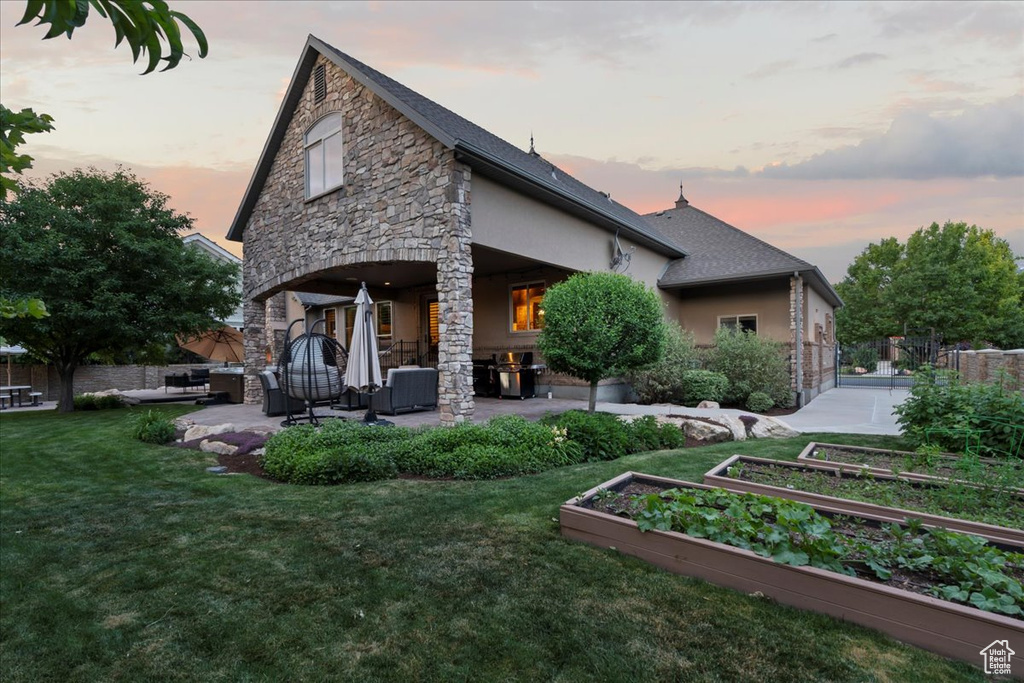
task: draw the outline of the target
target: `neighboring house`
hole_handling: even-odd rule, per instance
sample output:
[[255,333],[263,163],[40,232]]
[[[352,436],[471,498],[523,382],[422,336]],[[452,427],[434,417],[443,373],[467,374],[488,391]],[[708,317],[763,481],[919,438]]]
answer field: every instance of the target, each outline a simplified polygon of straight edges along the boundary
[[[237,291],[242,293],[242,269],[242,260],[200,233],[194,233],[183,237],[182,242],[200,249],[216,260],[234,264],[240,267]],[[226,325],[242,331],[244,323],[243,306],[239,306],[228,318],[222,321]]]
[[[443,424],[463,421],[473,415],[472,360],[506,350],[533,350],[544,318],[539,304],[547,287],[579,271],[617,269],[659,290],[668,317],[696,327],[702,341],[717,324],[749,326],[752,314],[759,331],[791,345],[795,359],[794,388],[811,396],[827,384],[808,385],[810,374],[796,370],[806,364],[805,344],[815,342],[815,320],[821,319],[823,345],[833,338],[830,317],[839,299],[814,267],[748,237],[759,246],[742,256],[753,272],[719,272],[726,279],[704,278],[698,255],[712,253],[713,234],[690,245],[671,222],[677,212],[706,217],[734,240],[739,231],[685,205],[647,219],[566,174],[532,150],[524,152],[312,36],[305,47],[228,236],[245,244],[244,283],[247,360],[246,401],[259,401],[258,371],[281,351],[287,323],[297,317],[333,317],[333,331],[344,344],[348,334],[347,301],[365,280],[378,307],[378,321],[387,319],[392,341],[408,343],[417,360],[435,364],[439,371],[439,407]],[[540,379],[557,395],[586,395],[580,383],[558,375]],[[606,397],[621,395],[622,385],[613,382],[604,387]],[[755,262],[768,256],[781,257],[762,267]],[[777,294],[769,303],[764,292],[777,286]],[[304,293],[335,297],[326,303]]]

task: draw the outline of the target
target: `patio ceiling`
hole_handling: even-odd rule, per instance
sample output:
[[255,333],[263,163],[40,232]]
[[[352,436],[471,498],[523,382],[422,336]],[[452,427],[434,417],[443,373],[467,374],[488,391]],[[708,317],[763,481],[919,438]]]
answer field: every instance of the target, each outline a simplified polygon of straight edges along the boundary
[[[362,282],[375,289],[383,288],[400,289],[435,284],[437,279],[437,264],[422,262],[398,262],[369,264],[321,272],[314,278],[292,286],[293,290],[313,293],[334,294],[355,293]],[[517,255],[474,245],[472,249],[474,265],[474,276],[485,276],[506,272],[525,271],[545,264]]]

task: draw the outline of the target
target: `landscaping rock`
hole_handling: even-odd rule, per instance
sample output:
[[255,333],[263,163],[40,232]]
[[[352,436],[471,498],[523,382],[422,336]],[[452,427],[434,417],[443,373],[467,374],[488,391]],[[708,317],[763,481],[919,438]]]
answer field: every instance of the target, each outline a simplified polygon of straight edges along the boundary
[[224,424],[215,426],[199,425],[194,425],[188,428],[183,438],[185,442],[197,439],[204,438],[227,432],[231,432],[235,431],[234,425],[230,424]]
[[757,438],[786,438],[798,436],[799,433],[780,420],[770,417],[760,416],[758,420],[751,428],[751,436]]
[[715,423],[692,419],[682,419],[682,429],[686,437],[710,443],[718,443],[733,440],[733,433],[729,427]]
[[211,440],[208,439],[201,442],[200,446],[200,450],[204,452],[213,453],[223,455],[231,455],[237,452],[238,448],[239,447],[219,441]]
[[696,407],[700,409],[720,409],[720,404],[714,401],[704,400],[699,403]]
[[211,473],[218,474],[225,474],[229,469],[225,466],[212,466],[207,468],[206,467],[206,471]]

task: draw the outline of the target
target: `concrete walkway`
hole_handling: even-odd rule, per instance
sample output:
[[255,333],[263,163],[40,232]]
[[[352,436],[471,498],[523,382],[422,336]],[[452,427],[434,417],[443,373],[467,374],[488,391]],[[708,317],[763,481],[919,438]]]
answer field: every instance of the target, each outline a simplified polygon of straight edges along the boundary
[[909,396],[909,391],[900,389],[885,389],[862,387],[835,388],[820,395],[794,414],[780,418],[793,428],[802,432],[831,432],[888,435],[900,435],[900,430],[892,410]]

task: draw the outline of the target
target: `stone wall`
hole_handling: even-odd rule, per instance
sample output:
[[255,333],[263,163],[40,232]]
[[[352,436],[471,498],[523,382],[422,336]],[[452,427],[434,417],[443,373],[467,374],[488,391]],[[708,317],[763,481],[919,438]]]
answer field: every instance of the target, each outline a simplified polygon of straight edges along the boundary
[[[285,290],[298,290],[327,271],[378,263],[413,262],[437,264],[441,327],[439,400],[442,423],[451,424],[468,418],[473,413],[471,361],[472,319],[470,188],[470,168],[455,162],[454,153],[321,55],[316,62],[327,69],[327,96],[315,104],[310,79],[291,119],[244,232],[244,297],[246,301],[246,402],[260,401],[256,373],[265,365],[268,346],[280,346],[275,329],[276,306],[271,310],[259,303]],[[304,193],[304,134],[318,119],[333,111],[343,114],[343,187],[306,201]]]
[[[116,389],[121,391],[164,388],[164,376],[168,374],[187,372],[193,369],[205,367],[212,368],[220,367],[219,363],[211,365],[179,365],[157,366],[127,365],[119,366],[97,365],[88,365],[77,367],[74,376],[74,394],[81,394]],[[45,365],[27,365],[11,364],[11,381],[13,385],[29,385],[43,394],[42,400],[49,401],[59,400],[59,377],[54,367]],[[0,371],[4,384],[7,382],[6,367],[2,367]]]
[[992,382],[1006,380],[1011,388],[1024,392],[1024,349],[1016,349],[1007,351],[995,350],[959,351],[959,369],[961,381],[965,383]]

